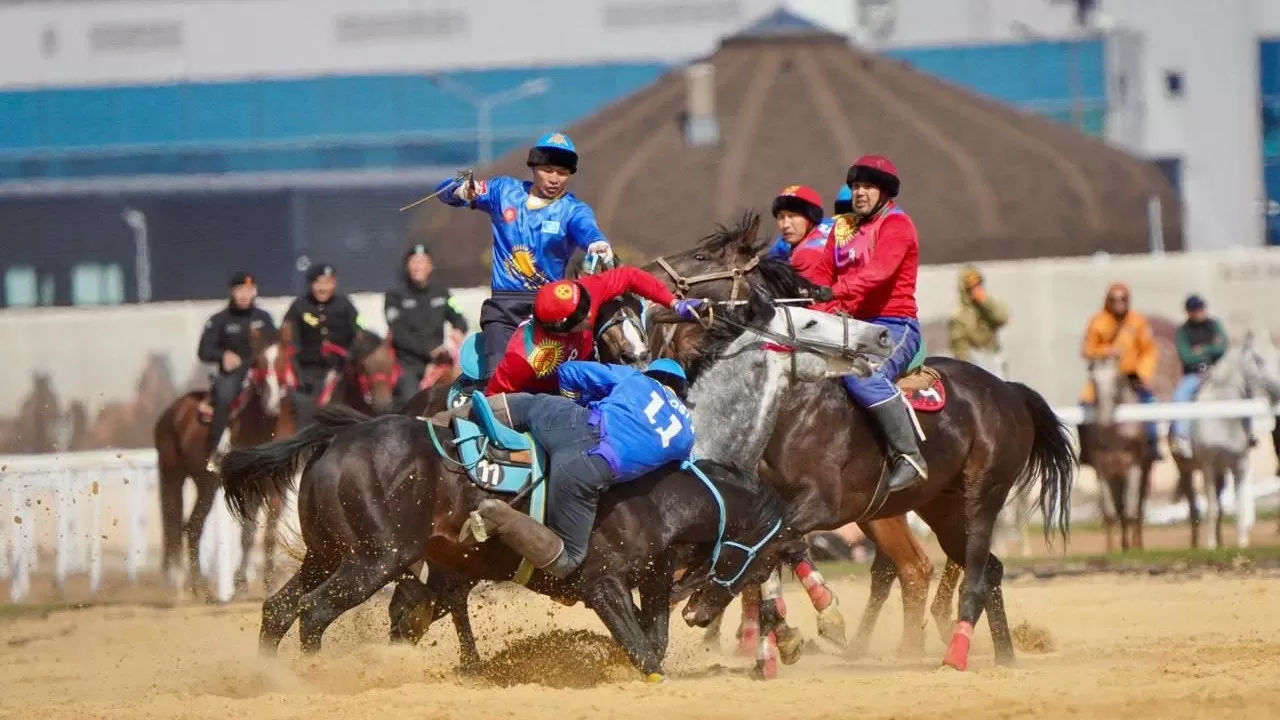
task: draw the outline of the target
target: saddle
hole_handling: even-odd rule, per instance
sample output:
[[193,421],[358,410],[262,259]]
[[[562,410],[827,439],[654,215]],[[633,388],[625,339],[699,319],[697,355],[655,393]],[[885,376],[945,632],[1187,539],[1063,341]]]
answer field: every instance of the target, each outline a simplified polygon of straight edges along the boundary
[[[240,391],[232,400],[230,404],[228,418],[229,422],[237,418],[244,409],[252,390],[252,379],[247,375]],[[210,425],[214,412],[211,392],[206,391],[197,408],[199,422],[204,425]],[[212,386],[213,376],[209,378]]]
[[908,405],[917,411],[928,412],[937,412],[945,408],[946,390],[940,372],[924,363],[928,350],[922,339],[920,347],[908,365],[895,381],[896,386],[901,390]]
[[[472,483],[485,492],[516,497],[529,496],[529,516],[545,525],[547,505],[546,453],[529,434],[516,431],[511,426],[510,414],[504,403],[491,404],[481,389],[481,333],[476,333],[465,340],[460,353],[461,374],[448,393],[448,409],[426,419],[434,442],[445,463],[461,469]],[[531,578],[534,567],[523,560],[512,581],[524,585]]]

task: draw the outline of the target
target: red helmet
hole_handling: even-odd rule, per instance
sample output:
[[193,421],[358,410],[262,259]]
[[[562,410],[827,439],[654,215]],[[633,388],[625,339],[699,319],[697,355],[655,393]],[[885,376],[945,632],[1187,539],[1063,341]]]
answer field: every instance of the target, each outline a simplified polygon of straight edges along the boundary
[[857,182],[865,182],[876,186],[889,198],[896,198],[900,189],[900,181],[898,171],[891,161],[882,156],[874,155],[868,155],[859,158],[848,170],[846,182],[850,187]]
[[807,186],[799,185],[792,185],[787,187],[773,200],[772,209],[772,215],[776,218],[780,211],[787,210],[797,213],[807,218],[814,225],[821,223],[824,216],[823,206],[821,196],[813,189]]
[[590,311],[590,298],[579,283],[567,280],[561,280],[544,285],[536,293],[533,306],[534,320],[549,332],[560,334],[566,333],[586,319]]

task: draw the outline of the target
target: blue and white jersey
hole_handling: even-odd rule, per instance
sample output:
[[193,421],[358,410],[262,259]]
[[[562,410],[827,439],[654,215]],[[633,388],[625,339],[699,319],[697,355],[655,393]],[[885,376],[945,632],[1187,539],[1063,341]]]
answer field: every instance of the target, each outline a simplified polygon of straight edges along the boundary
[[493,243],[491,290],[497,291],[531,292],[546,284],[564,278],[568,262],[577,247],[586,250],[591,243],[606,240],[590,207],[568,191],[552,201],[530,200],[532,183],[507,176],[499,176],[486,180],[475,180],[477,196],[470,204],[454,196],[459,182],[452,179],[438,184],[437,190],[444,189],[438,197],[442,202],[455,207],[469,206],[490,216]]
[[562,394],[591,409],[601,436],[601,446],[594,451],[603,457],[616,472],[616,482],[633,480],[666,464],[688,459],[695,443],[695,432],[689,411],[672,390],[632,367],[572,360],[561,365],[557,371]]

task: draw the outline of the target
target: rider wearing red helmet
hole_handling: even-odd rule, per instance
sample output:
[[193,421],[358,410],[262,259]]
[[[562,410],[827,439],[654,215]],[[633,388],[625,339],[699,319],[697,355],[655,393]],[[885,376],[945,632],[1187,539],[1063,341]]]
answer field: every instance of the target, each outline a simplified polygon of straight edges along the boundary
[[922,339],[915,296],[918,272],[919,244],[914,222],[893,202],[900,190],[899,172],[887,158],[873,155],[861,157],[850,167],[845,180],[852,191],[853,213],[836,217],[826,251],[811,278],[824,287],[816,296],[831,298],[814,309],[846,313],[855,318],[887,327],[896,345],[892,354],[869,378],[845,377],[843,382],[855,402],[868,410],[884,430],[894,459],[888,482],[891,491],[912,487],[927,477],[927,469],[918,445],[914,424],[895,382],[921,347]]
[[773,200],[772,213],[776,221],[780,236],[770,250],[767,256],[787,259],[802,276],[814,281],[813,270],[821,264],[832,223],[830,219],[825,218],[821,196],[812,188],[800,185],[790,185]]
[[624,266],[574,280],[560,280],[543,286],[536,293],[533,305],[533,317],[524,321],[512,336],[502,359],[485,389],[486,396],[505,392],[558,393],[557,370],[564,362],[591,358],[595,345],[594,327],[601,306],[628,293],[634,293],[645,299],[671,309],[685,319],[694,319],[699,300],[678,300],[660,280],[638,268]]

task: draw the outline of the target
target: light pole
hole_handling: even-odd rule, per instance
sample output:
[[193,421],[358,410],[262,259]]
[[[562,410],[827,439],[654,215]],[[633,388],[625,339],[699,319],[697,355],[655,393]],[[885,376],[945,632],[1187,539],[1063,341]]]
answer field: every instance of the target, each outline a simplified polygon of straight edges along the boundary
[[136,292],[140,303],[150,302],[152,293],[147,222],[145,214],[131,207],[126,207],[122,214],[122,218],[133,232],[135,248],[135,260]]
[[470,88],[444,75],[433,74],[428,76],[432,83],[442,90],[470,104],[476,109],[477,145],[477,166],[488,166],[492,160],[493,133],[491,115],[495,107],[522,99],[543,94],[551,87],[551,80],[545,77],[533,78],[514,88],[482,96]]

